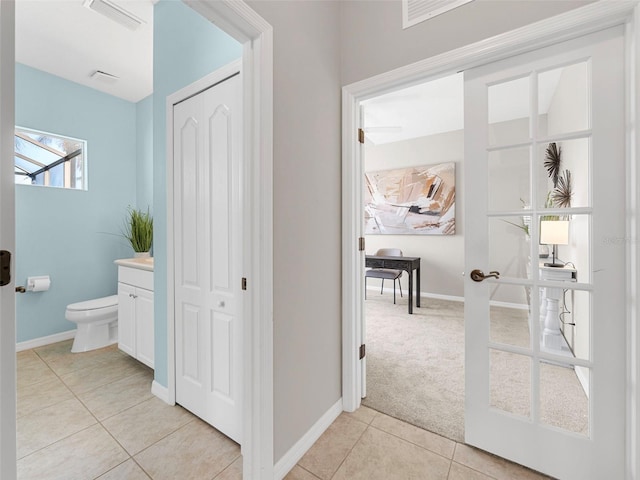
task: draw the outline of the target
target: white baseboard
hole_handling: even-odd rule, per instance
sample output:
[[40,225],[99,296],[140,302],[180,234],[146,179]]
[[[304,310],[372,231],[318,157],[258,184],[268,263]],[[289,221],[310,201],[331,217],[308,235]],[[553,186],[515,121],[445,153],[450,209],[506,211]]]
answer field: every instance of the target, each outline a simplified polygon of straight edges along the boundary
[[588,399],[589,397],[589,380],[588,376],[584,374],[584,369],[574,366],[574,370],[579,381],[587,397]]
[[169,405],[174,405],[169,400],[169,393],[168,388],[161,385],[155,380],[153,380],[151,389],[151,393]]
[[66,340],[73,339],[75,336],[77,329],[71,330],[55,334],[26,341],[16,343],[16,352],[27,350],[55,343]]
[[[420,292],[421,298],[430,298],[444,300],[460,302],[464,302],[464,297],[448,295],[431,293],[427,292]],[[375,286],[367,286],[367,292],[371,291],[375,291],[380,292],[380,288]],[[393,288],[384,287],[383,293],[393,295]],[[402,289],[402,294],[404,297],[408,296],[408,290]],[[400,289],[395,291],[398,298],[400,295]]]
[[[464,297],[426,292],[421,292],[420,294],[421,298],[429,298],[442,300],[459,302],[464,303],[465,301]],[[494,306],[522,310],[528,310],[529,306],[525,304],[511,303],[491,300],[489,305]],[[374,291],[380,292],[380,288],[375,286],[367,286],[367,292]],[[393,295],[393,288],[386,287],[382,290],[384,294],[389,294]],[[408,291],[402,288],[402,293],[405,298],[408,295]],[[395,293],[399,297],[399,288]]]
[[342,397],[302,436],[298,442],[292,446],[274,466],[274,479],[281,480],[289,473],[302,457],[341,413],[343,410]]
[[464,303],[464,297],[448,295],[431,293],[425,292],[421,292],[421,298],[429,298],[442,300],[460,302]]
[[[420,293],[421,298],[429,298],[442,300],[460,302],[464,304],[465,300],[463,296],[456,296],[425,292]],[[491,300],[489,305],[494,306],[522,310],[528,310],[529,306],[525,304],[511,303]],[[380,292],[380,288],[375,286],[367,286],[367,292],[374,291]],[[385,294],[389,294],[393,295],[393,288],[384,287],[383,292]],[[408,294],[408,291],[403,289],[402,292],[405,298]],[[396,294],[399,298],[399,290],[397,290]]]
[[490,300],[490,302],[489,302],[491,306],[507,308],[522,310],[529,310],[529,305],[517,303],[505,302]]

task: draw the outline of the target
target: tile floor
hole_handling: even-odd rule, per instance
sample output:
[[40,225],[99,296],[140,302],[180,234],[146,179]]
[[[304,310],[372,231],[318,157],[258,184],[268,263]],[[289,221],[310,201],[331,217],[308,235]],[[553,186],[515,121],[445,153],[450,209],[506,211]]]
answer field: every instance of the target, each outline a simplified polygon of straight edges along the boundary
[[114,346],[80,354],[70,354],[71,340],[18,353],[17,462],[19,480],[139,480],[147,479],[240,480],[242,476],[242,461],[238,445],[179,406],[169,406],[151,394],[153,371],[120,351]]
[[[18,480],[140,480],[149,479],[238,480],[242,478],[242,461],[238,445],[179,406],[168,406],[150,393],[153,371],[117,350],[115,346],[79,354],[70,354],[71,340],[18,353]],[[355,414],[341,414],[287,476],[285,480],[377,480],[403,479],[432,480],[543,479],[547,477],[362,406]]]
[[362,406],[357,412],[341,414],[291,471],[285,480],[386,480],[390,479],[441,480],[537,480],[550,478],[536,472],[419,428],[368,408]]

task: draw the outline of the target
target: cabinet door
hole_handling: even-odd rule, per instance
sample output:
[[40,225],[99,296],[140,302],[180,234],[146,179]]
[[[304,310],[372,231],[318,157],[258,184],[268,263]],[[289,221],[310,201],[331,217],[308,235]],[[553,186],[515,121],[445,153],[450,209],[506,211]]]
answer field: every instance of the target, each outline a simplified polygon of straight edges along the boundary
[[122,283],[118,283],[118,345],[119,349],[128,354],[135,357],[136,350],[135,343],[135,288],[130,285]]
[[136,288],[135,308],[136,326],[136,358],[143,363],[152,368],[154,367],[154,322],[153,307],[154,301],[153,296],[153,292],[145,289]]

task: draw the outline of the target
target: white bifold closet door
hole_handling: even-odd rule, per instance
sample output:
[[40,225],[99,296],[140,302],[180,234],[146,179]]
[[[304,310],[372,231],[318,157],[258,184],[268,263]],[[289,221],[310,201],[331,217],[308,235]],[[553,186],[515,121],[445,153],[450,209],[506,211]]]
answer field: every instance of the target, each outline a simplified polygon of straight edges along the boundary
[[239,73],[174,106],[174,191],[175,303],[176,402],[189,410],[237,442],[242,442],[242,322],[241,277],[242,254],[240,188],[241,98],[241,78]]

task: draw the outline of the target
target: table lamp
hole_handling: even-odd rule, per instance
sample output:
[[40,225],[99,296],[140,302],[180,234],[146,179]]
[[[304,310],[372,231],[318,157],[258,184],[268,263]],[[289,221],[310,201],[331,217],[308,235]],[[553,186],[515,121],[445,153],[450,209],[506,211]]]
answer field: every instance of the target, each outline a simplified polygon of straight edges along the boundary
[[540,223],[540,244],[553,244],[552,253],[552,263],[545,263],[544,266],[551,267],[562,267],[565,265],[561,263],[556,263],[556,251],[557,245],[568,245],[569,229],[569,220],[542,220]]

